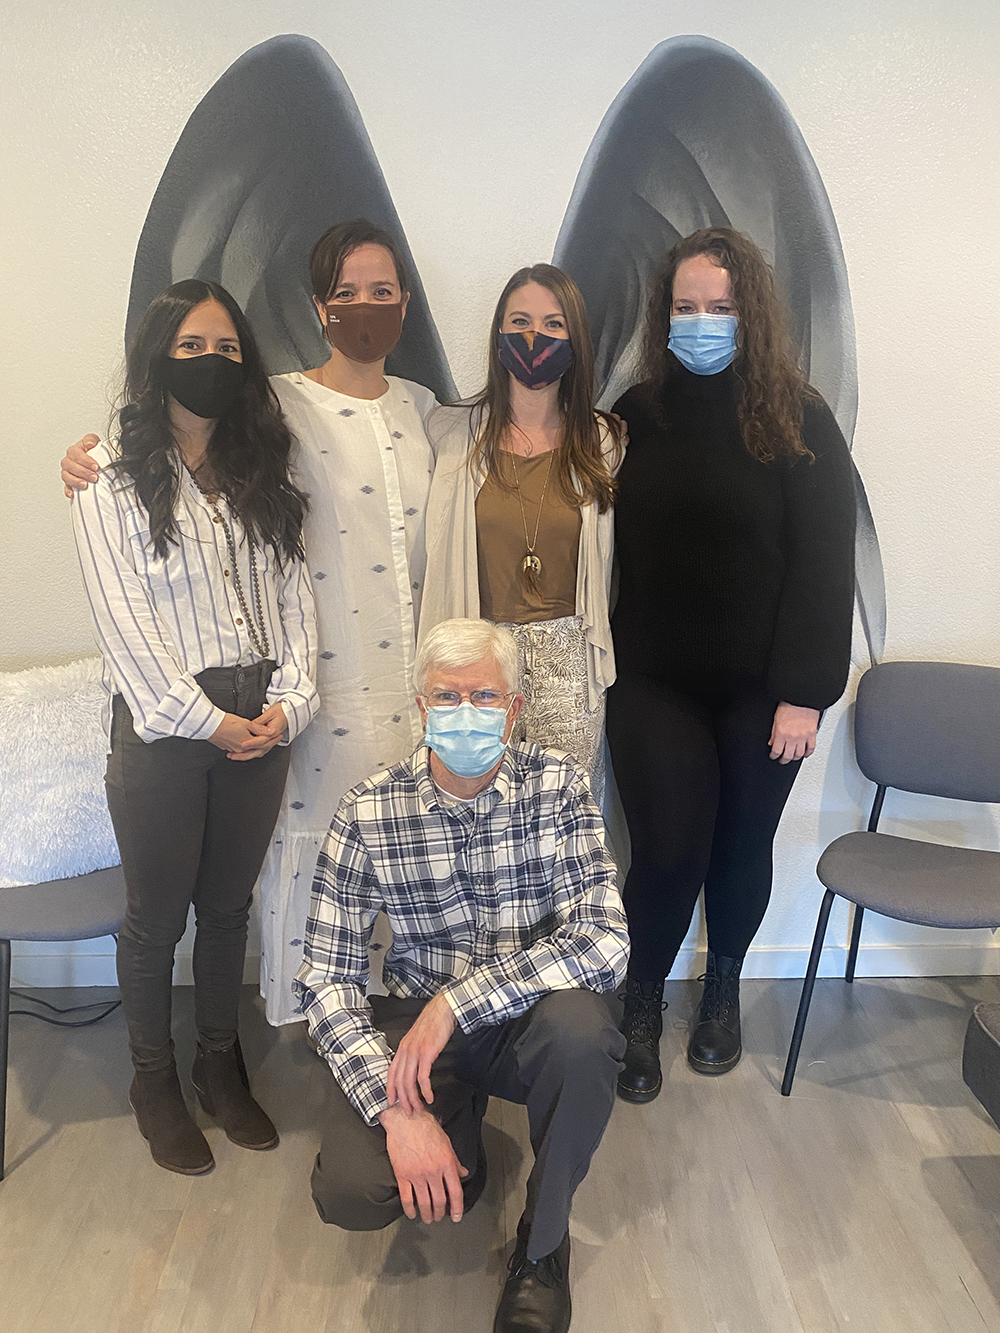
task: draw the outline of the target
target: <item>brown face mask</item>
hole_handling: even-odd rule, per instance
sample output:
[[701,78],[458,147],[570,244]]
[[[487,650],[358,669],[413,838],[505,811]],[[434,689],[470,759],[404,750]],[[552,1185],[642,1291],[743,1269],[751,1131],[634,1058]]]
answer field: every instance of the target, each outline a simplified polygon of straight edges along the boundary
[[381,360],[396,346],[400,339],[403,316],[403,303],[356,302],[347,304],[331,303],[326,305],[327,320],[326,335],[331,344],[353,361],[365,363]]

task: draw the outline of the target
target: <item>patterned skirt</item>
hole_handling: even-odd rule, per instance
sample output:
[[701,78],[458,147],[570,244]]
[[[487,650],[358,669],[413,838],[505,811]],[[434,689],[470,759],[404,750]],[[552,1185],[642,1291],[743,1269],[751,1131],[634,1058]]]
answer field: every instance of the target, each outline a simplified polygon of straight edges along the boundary
[[513,634],[518,647],[520,686],[527,702],[514,728],[514,739],[556,748],[569,753],[587,774],[595,800],[601,807],[604,794],[604,725],[605,703],[603,694],[595,710],[589,708],[587,645],[581,617],[575,616],[544,622],[502,625]]

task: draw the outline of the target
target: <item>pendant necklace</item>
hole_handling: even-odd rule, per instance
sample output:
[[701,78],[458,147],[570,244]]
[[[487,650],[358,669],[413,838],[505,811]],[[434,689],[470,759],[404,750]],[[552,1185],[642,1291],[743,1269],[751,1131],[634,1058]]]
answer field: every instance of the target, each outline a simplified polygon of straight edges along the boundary
[[526,547],[526,553],[521,564],[522,573],[537,576],[542,572],[542,563],[535,550],[543,504],[549,481],[552,467],[552,458],[556,450],[549,450],[550,457],[536,515],[533,537],[529,540],[523,501],[516,465],[516,456],[512,451],[510,455],[519,503]]

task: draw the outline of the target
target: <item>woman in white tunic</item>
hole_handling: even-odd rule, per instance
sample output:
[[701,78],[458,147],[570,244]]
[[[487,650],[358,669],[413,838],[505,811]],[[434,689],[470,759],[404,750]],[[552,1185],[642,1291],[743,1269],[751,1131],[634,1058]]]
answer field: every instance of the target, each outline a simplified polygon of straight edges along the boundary
[[516,738],[565,750],[580,762],[600,803],[604,787],[604,694],[615,678],[608,609],[612,565],[614,478],[625,443],[621,421],[594,410],[593,351],[583,298],[572,279],[552,265],[540,264],[517,271],[501,293],[490,334],[487,387],[474,402],[439,408],[428,425],[437,457],[427,514],[427,577],[420,623],[421,637],[443,619],[481,617],[506,625],[518,643],[525,704]]
[[[384,374],[384,360],[398,339],[408,297],[405,265],[391,236],[363,220],[341,224],[324,233],[312,250],[310,270],[316,307],[331,344],[330,360],[315,370],[270,379],[298,447],[291,458],[296,483],[310,498],[304,533],[307,563],[314,587],[320,652],[316,682],[322,707],[292,755],[284,808],[259,880],[262,917],[262,986],[268,1020],[276,1025],[300,1019],[290,983],[299,967],[316,855],[341,798],[350,787],[413,752],[422,732],[411,685],[416,631],[425,570],[424,519],[434,457],[423,424],[437,403],[428,388]],[[63,463],[65,483],[76,488],[93,477],[84,447],[73,446]]]
[[301,962],[303,937],[317,853],[342,796],[355,784],[412,753],[422,734],[412,682],[416,627],[425,572],[424,522],[433,458],[423,423],[437,403],[428,388],[384,374],[384,360],[398,340],[408,295],[403,261],[390,237],[369,224],[354,221],[329,229],[314,246],[310,261],[314,301],[331,345],[331,358],[316,370],[275,377],[271,380],[299,449],[293,464],[297,483],[310,499],[305,535],[307,561],[315,592],[320,651],[317,678],[321,707],[308,740],[293,757],[283,815],[262,873],[262,984],[269,1021],[280,1024],[300,1018],[290,984]]

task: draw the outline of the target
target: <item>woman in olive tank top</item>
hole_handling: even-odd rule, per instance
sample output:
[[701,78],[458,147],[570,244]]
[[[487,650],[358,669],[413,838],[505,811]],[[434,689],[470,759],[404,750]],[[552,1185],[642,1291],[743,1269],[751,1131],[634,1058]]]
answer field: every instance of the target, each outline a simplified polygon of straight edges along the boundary
[[522,684],[527,701],[519,721],[519,739],[565,750],[581,763],[600,802],[604,785],[603,730],[605,691],[615,679],[608,610],[613,538],[614,476],[624,451],[624,429],[617,419],[594,410],[594,356],[582,294],[567,274],[549,264],[540,264],[517,271],[502,291],[490,332],[487,385],[476,399],[436,410],[427,425],[437,459],[429,497],[426,526],[428,561],[420,623],[421,639],[439,621],[456,617],[481,617],[509,627],[518,643]]

